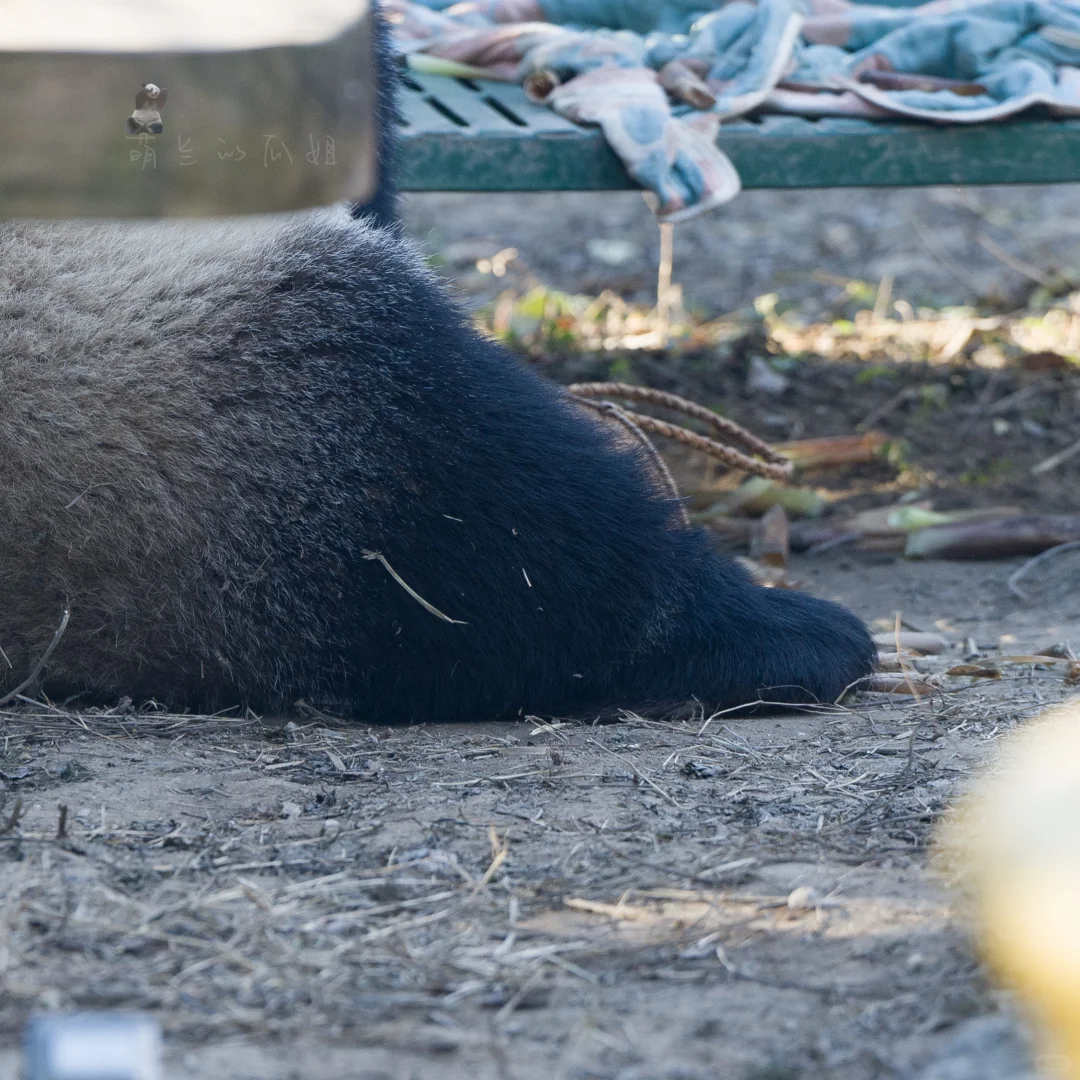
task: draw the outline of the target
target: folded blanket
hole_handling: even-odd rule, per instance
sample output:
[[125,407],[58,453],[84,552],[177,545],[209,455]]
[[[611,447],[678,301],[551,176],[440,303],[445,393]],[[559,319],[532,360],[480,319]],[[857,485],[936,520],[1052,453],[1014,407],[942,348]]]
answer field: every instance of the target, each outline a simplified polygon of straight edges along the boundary
[[917,8],[897,9],[833,0],[732,0],[725,4],[689,0],[383,0],[401,53],[422,52],[467,64],[494,78],[522,83],[532,98],[577,121],[599,125],[633,177],[654,194],[659,217],[675,221],[724,203],[740,190],[735,170],[714,142],[718,122],[752,112],[770,111],[812,116],[912,117],[939,123],[976,123],[1002,119],[1038,105],[1057,115],[1080,115],[1080,4],[1054,0],[934,0]]
[[719,152],[715,143],[718,121],[701,128],[671,116],[665,92],[653,71],[642,68],[622,68],[609,65],[596,68],[554,88],[547,100],[558,113],[578,122],[598,124],[632,176],[655,196],[657,216],[666,221],[679,221],[729,201],[741,190],[738,174],[726,156]]

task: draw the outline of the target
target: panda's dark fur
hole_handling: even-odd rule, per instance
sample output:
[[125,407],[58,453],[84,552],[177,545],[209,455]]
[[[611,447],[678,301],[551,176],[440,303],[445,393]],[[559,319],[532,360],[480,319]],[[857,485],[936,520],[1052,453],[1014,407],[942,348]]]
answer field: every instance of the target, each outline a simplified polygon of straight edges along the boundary
[[830,701],[870,668],[874,648],[862,623],[841,608],[798,592],[762,589],[714,552],[702,531],[687,528],[637,447],[474,330],[394,226],[388,185],[358,221],[342,210],[214,222],[21,224],[0,228],[0,693],[23,681],[52,638],[65,606],[70,622],[48,664],[44,690],[105,700],[153,698],[174,708],[284,710],[299,698],[371,722],[462,720],[699,702],[724,707],[752,701]]
[[397,96],[399,73],[392,46],[388,24],[382,17],[377,0],[373,4],[373,32],[374,72],[377,82],[375,105],[377,133],[377,172],[375,190],[363,205],[351,207],[353,216],[378,226],[394,226],[398,223],[396,174],[398,165],[397,126],[400,119],[397,108]]

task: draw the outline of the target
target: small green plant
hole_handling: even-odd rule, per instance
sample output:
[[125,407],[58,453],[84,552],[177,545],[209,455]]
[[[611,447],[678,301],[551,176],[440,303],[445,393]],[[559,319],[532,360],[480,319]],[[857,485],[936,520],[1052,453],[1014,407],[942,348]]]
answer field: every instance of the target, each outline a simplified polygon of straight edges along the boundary
[[856,374],[854,381],[855,385],[860,386],[879,380],[895,380],[898,374],[895,368],[884,364],[872,364]]
[[881,455],[888,464],[899,472],[907,470],[910,464],[910,446],[905,439],[895,439],[884,444],[881,451]]
[[878,293],[878,286],[869,282],[857,279],[853,279],[847,282],[844,290],[846,299],[864,307],[872,307],[876,300]]
[[962,484],[973,486],[988,486],[1005,480],[1014,471],[1015,465],[1007,458],[992,459],[983,469],[968,470],[961,474],[959,479]]

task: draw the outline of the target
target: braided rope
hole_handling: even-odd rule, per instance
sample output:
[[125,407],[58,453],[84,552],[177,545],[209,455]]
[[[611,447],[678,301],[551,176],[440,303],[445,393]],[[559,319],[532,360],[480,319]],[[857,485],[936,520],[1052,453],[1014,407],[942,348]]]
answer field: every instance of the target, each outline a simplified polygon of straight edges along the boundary
[[789,460],[762,440],[740,425],[699,404],[672,393],[652,388],[622,383],[604,383],[594,382],[573,384],[568,387],[569,391],[579,397],[613,397],[653,404],[676,411],[712,426],[716,432],[769,462],[784,465]]
[[688,527],[692,524],[683,502],[681,494],[668,466],[652,441],[641,428],[640,422],[644,417],[631,413],[612,402],[602,401],[598,402],[580,398],[581,404],[613,418],[629,430],[641,443],[661,478],[668,488],[672,497],[678,504],[684,525]]
[[789,461],[784,465],[765,462],[675,424],[637,413],[632,413],[633,420],[644,430],[658,434],[703,452],[734,468],[782,482],[791,478],[792,466]]
[[793,462],[741,426],[700,405],[669,392],[622,383],[594,383],[572,384],[566,389],[585,404],[591,404],[587,399],[613,397],[648,403],[676,411],[710,425],[716,432],[761,458],[753,457],[725,444],[681,426],[638,413],[622,409],[623,419],[631,419],[640,429],[664,436],[718,459],[732,468],[782,482],[789,480],[793,473]]

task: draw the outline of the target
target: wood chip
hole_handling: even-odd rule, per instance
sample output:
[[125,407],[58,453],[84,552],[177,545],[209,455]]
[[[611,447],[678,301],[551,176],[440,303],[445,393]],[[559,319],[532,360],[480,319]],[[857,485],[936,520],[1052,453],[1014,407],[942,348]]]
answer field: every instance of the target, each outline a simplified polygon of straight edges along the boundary
[[872,692],[917,697],[931,693],[938,688],[927,679],[917,677],[913,675],[898,674],[875,674],[859,685],[858,689]]
[[996,668],[974,664],[961,664],[948,669],[946,674],[955,677],[969,676],[973,678],[998,679],[1002,678],[1001,672]]

